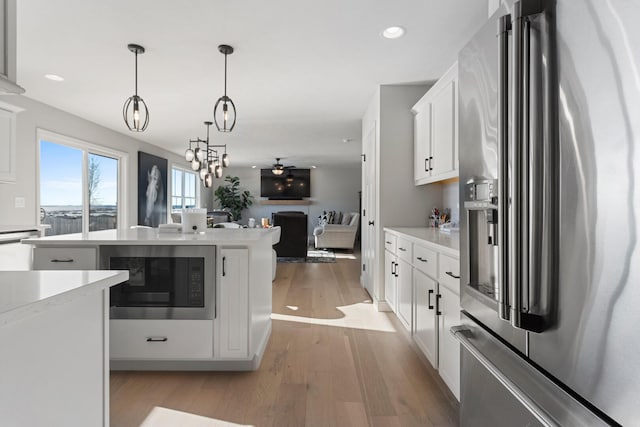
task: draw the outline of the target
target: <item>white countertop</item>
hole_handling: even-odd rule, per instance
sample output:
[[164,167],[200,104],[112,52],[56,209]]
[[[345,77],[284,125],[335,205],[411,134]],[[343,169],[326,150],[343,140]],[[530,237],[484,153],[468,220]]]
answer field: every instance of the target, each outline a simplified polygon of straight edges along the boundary
[[61,305],[83,296],[112,286],[127,280],[129,276],[129,271],[101,271],[6,271],[0,272],[0,326],[14,322],[20,319],[46,310],[52,307]]
[[425,242],[429,244],[437,246],[440,251],[454,256],[459,257],[459,244],[460,232],[440,232],[437,228],[425,227],[385,227],[384,230],[401,236],[418,243]]
[[265,237],[272,238],[273,229],[250,228],[214,228],[197,234],[191,233],[185,234],[173,232],[160,232],[156,229],[141,229],[107,230],[85,233],[81,233],[25,239],[21,242],[41,246],[85,246],[126,244],[131,245],[194,245],[243,244],[250,245]]

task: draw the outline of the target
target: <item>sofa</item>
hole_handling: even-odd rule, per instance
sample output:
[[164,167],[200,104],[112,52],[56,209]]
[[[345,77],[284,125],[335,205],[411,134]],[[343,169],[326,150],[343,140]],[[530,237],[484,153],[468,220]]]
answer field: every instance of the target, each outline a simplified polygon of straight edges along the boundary
[[278,257],[306,258],[308,242],[307,223],[307,216],[304,212],[292,211],[283,211],[272,214],[272,222],[273,226],[281,226],[281,232],[280,241],[274,247]]
[[314,229],[315,247],[320,248],[353,249],[359,223],[359,213],[353,212],[344,214],[339,224],[335,224],[328,223],[320,225]]

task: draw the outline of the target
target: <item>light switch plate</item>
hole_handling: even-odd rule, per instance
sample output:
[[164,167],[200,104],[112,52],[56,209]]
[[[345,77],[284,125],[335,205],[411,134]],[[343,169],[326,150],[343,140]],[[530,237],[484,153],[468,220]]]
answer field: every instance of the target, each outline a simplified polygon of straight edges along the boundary
[[23,197],[15,197],[15,208],[24,208],[25,206],[25,198]]

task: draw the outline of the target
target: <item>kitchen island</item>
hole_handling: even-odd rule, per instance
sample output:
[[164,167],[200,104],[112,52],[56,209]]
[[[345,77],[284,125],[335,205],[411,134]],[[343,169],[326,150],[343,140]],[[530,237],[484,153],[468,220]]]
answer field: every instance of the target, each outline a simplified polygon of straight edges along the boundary
[[128,279],[128,271],[2,271],[0,275],[0,340],[2,347],[0,354],[0,424],[8,426],[38,426],[42,425],[91,426],[109,426],[109,407],[108,308],[109,288]]
[[[186,234],[148,229],[109,230],[22,240],[33,247],[34,270],[63,269],[83,269],[88,270],[109,268],[106,254],[113,252],[114,247],[128,247],[153,253],[155,248],[162,249],[199,248],[204,255],[204,275],[209,282],[204,290],[205,315],[175,317],[165,316],[132,315],[129,319],[114,315],[115,309],[111,307],[110,334],[111,368],[115,370],[255,370],[259,365],[271,332],[271,320],[272,234],[276,231],[269,229],[230,229],[222,228]],[[188,308],[181,308],[182,313],[189,312]]]

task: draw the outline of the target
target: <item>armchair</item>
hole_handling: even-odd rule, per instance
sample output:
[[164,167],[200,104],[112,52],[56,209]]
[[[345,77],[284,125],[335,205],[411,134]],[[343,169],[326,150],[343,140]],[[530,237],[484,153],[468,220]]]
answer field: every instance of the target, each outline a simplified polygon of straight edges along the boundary
[[349,221],[345,224],[326,224],[319,226],[314,229],[315,245],[316,248],[328,248],[353,249],[358,228],[359,220],[359,213],[350,213]]

